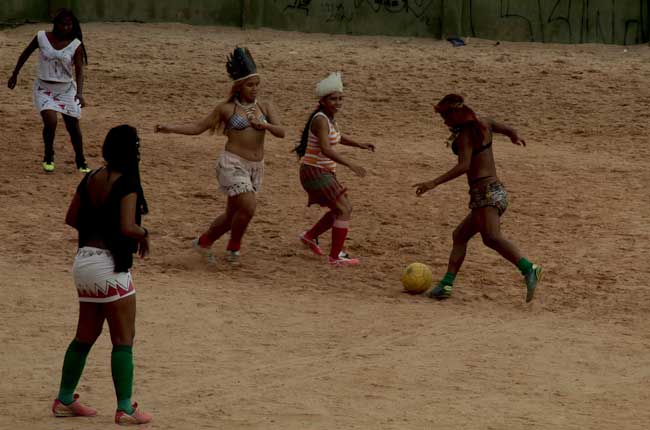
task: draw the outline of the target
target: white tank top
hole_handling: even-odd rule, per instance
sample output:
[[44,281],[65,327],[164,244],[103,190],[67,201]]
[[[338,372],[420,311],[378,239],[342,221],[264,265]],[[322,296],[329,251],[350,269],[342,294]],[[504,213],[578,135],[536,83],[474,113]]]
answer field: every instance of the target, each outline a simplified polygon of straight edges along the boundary
[[73,73],[74,57],[76,50],[82,43],[76,38],[65,47],[59,50],[55,49],[51,44],[48,39],[44,30],[37,33],[37,39],[39,47],[39,59],[37,69],[37,74],[38,78],[45,81],[60,82],[69,82],[73,81]]

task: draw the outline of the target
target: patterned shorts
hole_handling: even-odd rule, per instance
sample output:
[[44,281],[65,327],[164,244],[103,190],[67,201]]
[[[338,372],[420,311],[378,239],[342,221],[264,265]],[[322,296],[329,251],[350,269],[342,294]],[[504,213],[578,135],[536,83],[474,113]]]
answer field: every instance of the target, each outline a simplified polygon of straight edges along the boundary
[[469,190],[470,197],[469,208],[472,210],[488,206],[496,207],[500,216],[505,212],[508,206],[508,194],[504,185],[500,181],[496,181],[483,186]]
[[216,168],[216,173],[220,190],[225,194],[229,196],[234,196],[248,192],[254,192],[256,193],[260,191],[264,172],[264,161],[250,161],[228,151],[223,151],[219,157]]
[[328,207],[332,207],[340,197],[341,195],[345,194],[346,190],[337,180],[335,173],[321,168],[305,164],[301,164],[300,171],[300,180],[304,190],[308,193],[308,206],[315,204]]
[[109,250],[92,247],[82,247],[78,251],[73,264],[73,275],[80,302],[107,303],[115,301],[136,293],[135,292],[130,272],[114,272],[115,265],[112,255]]

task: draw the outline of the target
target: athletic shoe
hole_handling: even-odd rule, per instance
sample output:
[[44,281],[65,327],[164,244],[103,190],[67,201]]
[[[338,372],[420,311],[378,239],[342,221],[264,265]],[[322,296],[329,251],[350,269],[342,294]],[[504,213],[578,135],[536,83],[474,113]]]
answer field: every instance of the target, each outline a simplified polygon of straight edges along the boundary
[[299,235],[299,238],[303,244],[310,248],[311,251],[318,256],[323,256],[324,254],[318,243],[318,238],[314,238],[314,239],[307,238],[306,234],[307,232],[305,231]]
[[525,282],[527,291],[526,296],[526,302],[530,302],[532,300],[538,283],[541,282],[542,276],[542,267],[535,264],[533,264],[532,268],[526,276],[525,274]]
[[134,410],[131,414],[127,414],[126,412],[119,410],[116,411],[115,418],[115,423],[122,425],[132,425],[147,424],[153,420],[153,415],[149,413],[144,412],[137,409],[137,403],[133,403]]
[[452,292],[453,286],[440,283],[438,285],[424,294],[430,298],[434,298],[440,300],[446,299],[450,297]]
[[83,174],[90,172],[91,170],[87,165],[83,165],[78,167],[78,171],[81,173],[85,173]]
[[52,411],[55,417],[68,417],[79,416],[88,417],[95,416],[98,412],[94,409],[83,405],[78,401],[79,395],[74,393],[74,398],[73,402],[67,405],[63,404],[58,398],[54,400],[52,407]]
[[354,266],[360,264],[360,263],[359,259],[346,257],[341,257],[339,253],[339,257],[335,258],[333,258],[330,256],[328,257],[328,261],[331,266],[337,266],[335,267],[344,266]]
[[52,162],[44,162],[42,163],[42,167],[45,172],[50,173],[54,171],[55,167],[53,160]]
[[235,265],[239,264],[240,253],[239,251],[231,250],[227,250],[226,253],[226,259],[230,264]]
[[200,246],[199,242],[199,238],[195,238],[197,239],[192,240],[191,245],[192,243],[192,248],[195,250],[202,256],[206,259],[209,264],[215,264],[216,260],[210,248],[207,248]]

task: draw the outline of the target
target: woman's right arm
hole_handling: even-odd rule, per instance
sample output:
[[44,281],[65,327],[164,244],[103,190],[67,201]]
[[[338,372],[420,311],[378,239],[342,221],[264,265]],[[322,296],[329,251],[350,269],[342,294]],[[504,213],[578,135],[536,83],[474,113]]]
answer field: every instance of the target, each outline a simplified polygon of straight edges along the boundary
[[145,257],[149,252],[150,247],[148,230],[136,224],[136,216],[137,194],[134,192],[128,194],[121,199],[120,204],[120,231],[124,236],[138,240],[139,245],[138,248],[140,256]]
[[215,126],[217,124],[221,121],[221,117],[222,105],[218,105],[212,112],[201,120],[193,123],[180,125],[170,125],[156,124],[154,131],[157,133],[171,133],[187,135],[198,135]]
[[16,85],[18,75],[21,69],[24,64],[35,50],[38,49],[38,42],[37,37],[34,37],[30,43],[21,54],[16,65],[11,77],[8,82],[8,86],[10,89],[14,89]]
[[366,172],[364,168],[348,161],[342,157],[333,149],[329,143],[329,128],[327,120],[322,116],[317,116],[312,120],[311,131],[317,136],[321,150],[324,155],[337,163],[345,166],[352,170],[357,175],[361,177],[365,176]]

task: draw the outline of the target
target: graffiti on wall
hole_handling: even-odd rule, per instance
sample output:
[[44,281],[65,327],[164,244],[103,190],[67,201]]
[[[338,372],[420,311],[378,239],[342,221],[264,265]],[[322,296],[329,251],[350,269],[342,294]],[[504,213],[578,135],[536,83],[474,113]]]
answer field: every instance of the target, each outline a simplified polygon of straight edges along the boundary
[[610,0],[606,3],[592,0],[556,0],[544,2],[537,0],[528,4],[524,4],[519,0],[498,0],[498,4],[492,0],[469,0],[470,29],[473,36],[477,36],[476,24],[485,18],[476,13],[477,6],[487,1],[498,6],[497,12],[499,19],[519,21],[527,28],[530,41],[544,42],[548,40],[548,33],[552,30],[558,30],[556,26],[561,26],[563,31],[568,37],[568,41],[581,43],[588,42],[615,43],[621,41],[625,44],[632,43],[638,43],[648,40],[647,25],[644,21],[644,4],[648,0],[629,0],[638,2],[637,15],[625,19],[622,29],[616,19],[616,0]]
[[435,0],[339,0],[322,0],[318,2],[313,2],[310,0],[284,0],[283,14],[288,14],[299,13],[305,16],[317,16],[324,17],[325,22],[348,22],[353,20],[357,15],[357,11],[362,8],[367,8],[374,13],[405,14],[411,15],[415,19],[428,25],[434,14],[430,10]]

